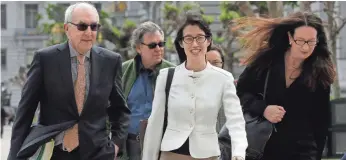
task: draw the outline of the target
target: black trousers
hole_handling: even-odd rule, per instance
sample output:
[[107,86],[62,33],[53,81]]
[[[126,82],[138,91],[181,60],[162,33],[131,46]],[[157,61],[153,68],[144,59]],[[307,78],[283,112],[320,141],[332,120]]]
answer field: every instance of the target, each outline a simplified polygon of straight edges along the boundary
[[71,152],[63,151],[60,146],[55,146],[53,152],[51,159],[52,160],[80,160],[80,158],[79,147],[78,147],[72,151]]

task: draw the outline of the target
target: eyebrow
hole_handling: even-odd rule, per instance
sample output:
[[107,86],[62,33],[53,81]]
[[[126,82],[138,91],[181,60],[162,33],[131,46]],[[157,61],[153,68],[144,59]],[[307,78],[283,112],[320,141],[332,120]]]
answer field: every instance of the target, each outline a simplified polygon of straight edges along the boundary
[[[311,38],[306,41],[309,41],[313,40],[317,41],[317,38]],[[300,37],[296,37],[296,39],[305,40],[305,38]]]
[[214,60],[210,60],[213,62],[222,62],[221,58],[220,60],[216,59]]
[[98,24],[98,22],[95,22],[87,23],[81,20],[77,23],[91,24]]
[[[197,34],[197,36],[206,36],[206,34]],[[184,35],[184,37],[189,36],[193,36],[190,34],[186,34],[188,35]]]

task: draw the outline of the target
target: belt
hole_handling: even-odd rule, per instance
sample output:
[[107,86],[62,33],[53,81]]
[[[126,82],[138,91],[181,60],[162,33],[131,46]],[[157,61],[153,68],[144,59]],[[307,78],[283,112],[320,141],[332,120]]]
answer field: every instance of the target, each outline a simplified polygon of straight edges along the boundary
[[129,133],[128,135],[128,139],[137,140],[135,141],[140,141],[139,133],[137,136],[137,134],[133,134]]

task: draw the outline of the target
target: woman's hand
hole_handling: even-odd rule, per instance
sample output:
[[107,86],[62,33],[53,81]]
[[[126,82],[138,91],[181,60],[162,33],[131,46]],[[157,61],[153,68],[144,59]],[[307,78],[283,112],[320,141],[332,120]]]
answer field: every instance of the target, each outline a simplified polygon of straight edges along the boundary
[[277,123],[282,121],[282,119],[284,116],[286,112],[282,106],[274,105],[271,105],[267,106],[264,112],[264,114],[263,114],[266,119],[272,123]]
[[246,160],[242,157],[238,156],[234,157],[232,157],[232,160]]
[[115,144],[114,143],[115,151],[115,156],[114,160],[117,160],[117,156],[119,149],[119,147]]

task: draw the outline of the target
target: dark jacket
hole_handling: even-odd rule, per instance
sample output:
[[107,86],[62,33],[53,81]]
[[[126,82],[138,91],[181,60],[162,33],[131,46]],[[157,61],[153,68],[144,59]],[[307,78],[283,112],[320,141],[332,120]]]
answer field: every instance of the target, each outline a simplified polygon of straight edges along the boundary
[[292,83],[290,87],[286,88],[285,75],[285,65],[283,53],[282,56],[278,56],[271,65],[271,71],[269,77],[266,97],[266,101],[262,100],[263,87],[267,71],[259,72],[257,71],[257,67],[248,66],[241,75],[238,81],[237,88],[237,93],[244,109],[254,115],[262,115],[267,105],[276,105],[283,106],[286,111],[285,115],[281,122],[275,124],[277,131],[273,133],[266,145],[264,156],[264,160],[308,160],[320,160],[324,146],[326,141],[326,137],[328,132],[330,103],[329,97],[330,91],[330,87],[325,88],[321,85],[319,83],[314,91],[305,85],[303,77],[306,73],[303,71],[299,77]]
[[[52,139],[61,132],[71,127],[77,122],[79,125],[79,148],[82,160],[114,160],[115,151],[113,143],[120,146],[127,133],[130,111],[127,107],[122,91],[121,84],[121,56],[108,50],[94,46],[91,51],[91,65],[90,86],[89,93],[82,111],[81,115],[78,114],[74,93],[71,70],[71,62],[68,42],[42,49],[36,52],[27,77],[27,81],[24,86],[15,121],[13,126],[10,151],[8,160],[12,160],[25,159],[33,155],[39,147]],[[39,101],[40,106],[39,125],[31,127],[32,121]],[[111,129],[112,135],[111,140],[106,130],[106,121],[108,118],[112,125]]]

